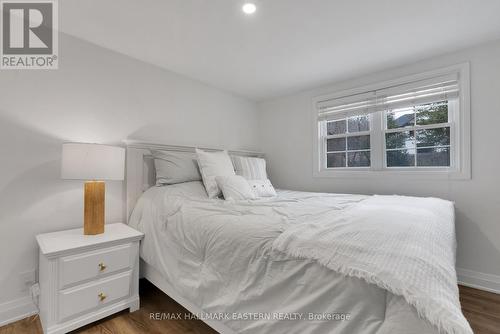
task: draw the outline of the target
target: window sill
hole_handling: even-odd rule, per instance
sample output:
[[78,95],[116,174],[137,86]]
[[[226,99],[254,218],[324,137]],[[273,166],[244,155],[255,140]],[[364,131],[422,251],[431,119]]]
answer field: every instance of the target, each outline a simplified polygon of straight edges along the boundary
[[450,170],[434,169],[420,170],[410,169],[412,170],[398,168],[400,169],[372,170],[364,168],[359,170],[357,169],[352,169],[347,168],[338,170],[328,169],[313,171],[313,178],[364,178],[368,179],[370,178],[406,180],[471,180],[471,175],[470,171],[458,170],[454,169]]

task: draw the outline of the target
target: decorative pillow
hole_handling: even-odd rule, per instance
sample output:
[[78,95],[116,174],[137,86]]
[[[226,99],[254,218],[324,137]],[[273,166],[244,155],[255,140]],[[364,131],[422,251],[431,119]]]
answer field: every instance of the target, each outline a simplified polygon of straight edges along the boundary
[[249,157],[235,156],[231,156],[232,160],[236,174],[242,176],[248,180],[264,180],[268,179],[266,171],[266,161],[261,158]]
[[211,152],[207,152],[197,149],[196,151],[200,172],[209,198],[215,198],[221,195],[221,191],[215,179],[216,176],[234,176],[235,174],[233,166],[230,158],[226,151]]
[[169,151],[151,150],[154,160],[156,175],[156,185],[166,185],[194,181],[201,181],[201,176],[199,171],[195,153],[187,152],[175,152]]
[[277,194],[269,179],[265,179],[267,180],[248,180],[248,182],[251,188],[254,192],[257,197],[272,197],[277,196]]
[[221,189],[225,200],[236,200],[255,199],[256,196],[246,179],[238,175],[232,176],[217,176],[215,179],[219,188]]

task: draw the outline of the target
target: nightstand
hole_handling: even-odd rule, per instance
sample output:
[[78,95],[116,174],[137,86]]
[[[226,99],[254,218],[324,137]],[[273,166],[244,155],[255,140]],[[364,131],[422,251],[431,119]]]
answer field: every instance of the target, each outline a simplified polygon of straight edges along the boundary
[[110,315],[127,308],[132,312],[139,308],[138,278],[139,274],[139,243],[142,238],[143,234],[124,224],[119,223],[105,225],[105,233],[97,235],[83,235],[83,229],[75,229],[51,233],[41,234],[36,237],[39,247],[40,320],[45,334],[54,334],[65,333]]

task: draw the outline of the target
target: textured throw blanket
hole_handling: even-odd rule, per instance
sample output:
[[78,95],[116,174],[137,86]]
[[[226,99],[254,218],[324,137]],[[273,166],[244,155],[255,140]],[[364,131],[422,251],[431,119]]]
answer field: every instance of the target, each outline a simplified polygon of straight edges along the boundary
[[291,225],[274,241],[273,248],[294,257],[313,259],[325,266],[344,275],[357,277],[403,297],[410,304],[414,306],[420,315],[438,328],[440,332],[457,334],[473,332],[461,311],[455,269],[455,251],[456,247],[454,221],[454,208],[451,202],[433,198],[422,198],[395,196],[373,196],[336,215],[326,215],[312,222]]

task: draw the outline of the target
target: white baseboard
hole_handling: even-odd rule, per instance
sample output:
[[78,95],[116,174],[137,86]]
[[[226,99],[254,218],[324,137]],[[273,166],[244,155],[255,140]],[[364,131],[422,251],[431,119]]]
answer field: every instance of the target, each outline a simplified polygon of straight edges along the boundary
[[16,321],[33,315],[38,313],[38,309],[33,302],[31,296],[25,296],[20,298],[0,304],[0,327]]
[[495,293],[500,294],[500,276],[489,274],[463,269],[457,268],[458,283],[462,285],[486,291]]

